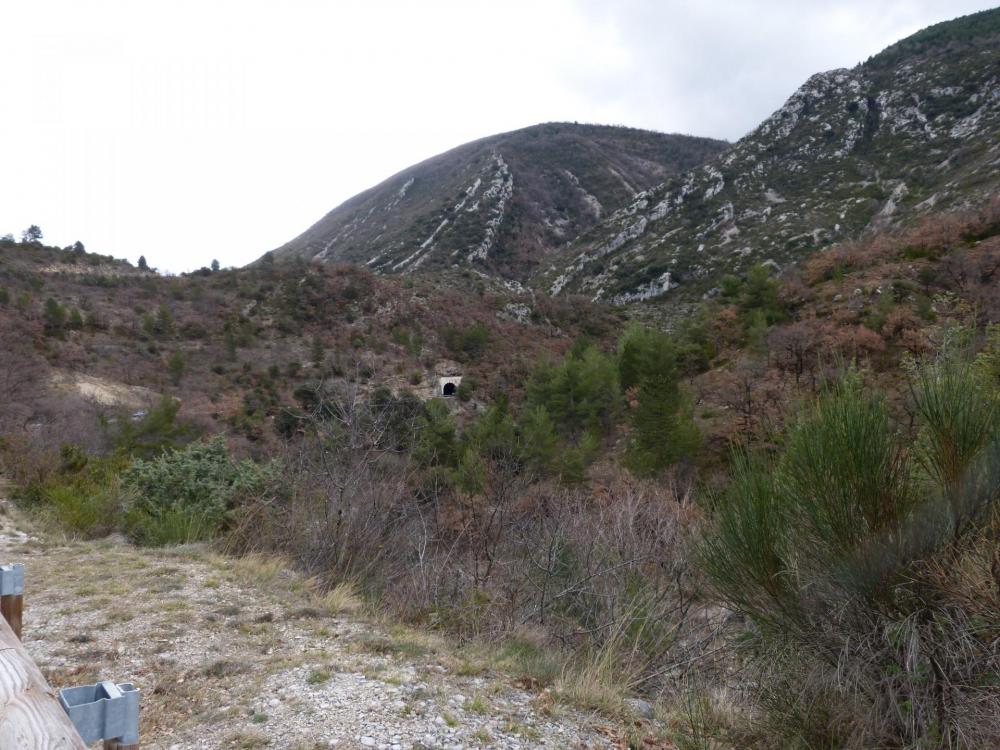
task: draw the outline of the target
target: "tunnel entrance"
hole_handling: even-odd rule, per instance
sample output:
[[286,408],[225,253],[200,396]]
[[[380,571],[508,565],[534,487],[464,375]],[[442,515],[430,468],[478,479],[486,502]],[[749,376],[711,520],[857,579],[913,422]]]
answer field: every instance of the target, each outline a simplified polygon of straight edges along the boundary
[[441,396],[448,397],[452,397],[457,395],[457,390],[462,380],[462,375],[451,375],[439,378],[438,385],[439,389],[438,392]]

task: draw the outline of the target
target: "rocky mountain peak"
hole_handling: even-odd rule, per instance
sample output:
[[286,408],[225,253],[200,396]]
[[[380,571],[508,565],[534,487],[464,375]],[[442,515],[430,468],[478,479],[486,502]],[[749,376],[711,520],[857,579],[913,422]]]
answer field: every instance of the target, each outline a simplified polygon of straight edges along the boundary
[[634,199],[636,194],[721,152],[729,145],[721,141],[618,127],[549,123],[471,142],[409,168],[339,206],[302,235],[275,251],[276,258],[303,257],[327,261],[349,261],[364,264],[378,273],[389,274],[468,266],[505,278],[526,279],[541,261],[609,214]]
[[875,57],[860,66],[815,74],[756,129],[713,160],[637,195],[634,201],[582,236],[548,266],[540,281],[550,293],[579,292],[598,300],[625,303],[660,297],[673,290],[706,293],[723,273],[739,272],[766,259],[783,266],[831,243],[885,227],[925,211],[974,204],[996,189],[1000,143],[1000,50],[995,24],[1000,11],[991,11],[954,22],[956,31],[949,37],[947,23],[934,34],[935,43],[893,45],[906,53]]

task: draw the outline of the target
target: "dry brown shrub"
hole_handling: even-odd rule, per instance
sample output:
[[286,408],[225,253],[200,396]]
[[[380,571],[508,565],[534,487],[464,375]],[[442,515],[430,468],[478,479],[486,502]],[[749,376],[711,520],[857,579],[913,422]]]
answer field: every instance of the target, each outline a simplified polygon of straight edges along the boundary
[[794,374],[796,385],[807,374],[812,382],[815,386],[815,376],[817,368],[824,353],[824,343],[830,334],[830,323],[812,318],[807,318],[790,324],[777,326],[769,333],[768,346],[774,361],[780,371]]
[[741,315],[739,309],[735,306],[729,305],[718,310],[712,322],[712,326],[719,341],[725,346],[733,346],[742,342],[745,334]]
[[839,327],[831,333],[827,340],[833,351],[840,355],[845,360],[860,364],[885,351],[886,345],[882,336],[863,325]]
[[917,330],[922,326],[922,322],[911,309],[903,307],[895,307],[887,315],[882,327],[881,333],[886,339],[891,341],[895,340],[897,341],[903,338],[905,334]]
[[942,274],[961,295],[966,300],[976,308],[982,322],[989,323],[1000,321],[1000,236],[993,236],[980,241],[973,247],[961,250],[950,255],[942,261]]
[[723,406],[731,416],[732,424],[727,438],[742,443],[751,443],[764,439],[775,425],[780,424],[788,385],[778,369],[768,367],[767,361],[760,357],[742,356],[732,368],[718,373],[705,387],[705,397],[708,402]]
[[699,516],[690,498],[690,484],[679,477],[662,484],[636,480],[615,466],[595,469],[593,490],[567,488],[552,482],[533,482],[529,476],[505,466],[501,458],[489,459],[481,492],[458,492],[447,480],[434,490],[427,475],[402,457],[381,451],[372,433],[378,431],[379,417],[344,409],[338,413],[341,447],[334,451],[311,444],[287,455],[288,484],[282,497],[262,498],[244,507],[229,539],[234,551],[276,551],[294,558],[310,573],[332,584],[350,581],[395,617],[451,631],[463,637],[496,638],[538,628],[553,645],[627,650],[626,656],[638,671],[651,676],[680,649],[685,653],[700,646],[688,638],[687,620],[695,604],[696,581],[685,551],[687,531]]

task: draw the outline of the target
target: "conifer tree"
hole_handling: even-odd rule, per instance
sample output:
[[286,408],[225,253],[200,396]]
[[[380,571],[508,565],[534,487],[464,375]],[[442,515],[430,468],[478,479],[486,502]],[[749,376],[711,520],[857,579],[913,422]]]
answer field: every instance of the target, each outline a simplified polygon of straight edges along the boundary
[[693,452],[698,442],[698,432],[687,410],[681,388],[676,348],[665,334],[644,329],[633,329],[627,333],[621,349],[620,366],[622,382],[635,390],[635,404],[632,413],[633,432],[627,456],[628,466],[637,473],[648,475],[654,474]]
[[65,309],[53,298],[50,297],[46,299],[44,309],[44,332],[46,336],[63,339],[67,314]]

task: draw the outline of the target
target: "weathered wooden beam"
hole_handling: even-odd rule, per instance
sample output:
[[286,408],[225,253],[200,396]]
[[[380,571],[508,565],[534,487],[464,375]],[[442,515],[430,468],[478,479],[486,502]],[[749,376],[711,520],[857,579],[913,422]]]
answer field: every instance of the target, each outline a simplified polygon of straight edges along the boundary
[[5,619],[0,617],[0,747],[4,750],[88,750],[59,701],[56,691],[52,689]]

